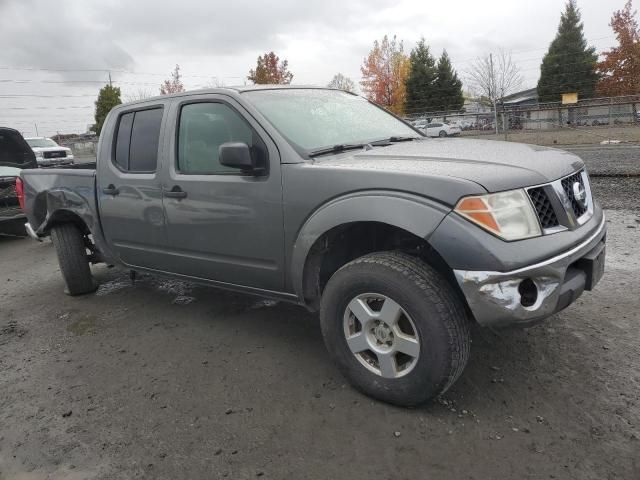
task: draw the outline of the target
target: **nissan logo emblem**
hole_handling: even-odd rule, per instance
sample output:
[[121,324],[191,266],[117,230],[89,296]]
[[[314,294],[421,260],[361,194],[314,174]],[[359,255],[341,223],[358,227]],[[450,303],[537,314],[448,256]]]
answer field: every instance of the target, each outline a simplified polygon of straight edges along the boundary
[[579,182],[574,182],[572,188],[574,198],[584,209],[587,205],[587,198],[586,191],[583,185]]

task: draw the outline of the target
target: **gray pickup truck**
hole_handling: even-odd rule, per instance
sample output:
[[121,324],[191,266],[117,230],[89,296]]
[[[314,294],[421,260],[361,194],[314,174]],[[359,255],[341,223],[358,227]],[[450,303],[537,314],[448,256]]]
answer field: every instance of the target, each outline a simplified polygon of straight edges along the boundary
[[320,312],[321,329],[329,354],[354,387],[376,398],[399,405],[417,405],[447,390],[462,373],[469,355],[471,321],[484,326],[527,325],[559,312],[596,284],[604,272],[605,222],[603,211],[592,197],[584,164],[577,156],[559,150],[522,144],[460,139],[431,139],[393,115],[358,96],[324,88],[267,86],[205,90],[144,100],[115,107],[108,116],[99,141],[96,170],[23,171],[21,175],[30,236],[38,239],[51,234],[69,295],[89,293],[97,288],[89,264],[101,262],[292,302]]

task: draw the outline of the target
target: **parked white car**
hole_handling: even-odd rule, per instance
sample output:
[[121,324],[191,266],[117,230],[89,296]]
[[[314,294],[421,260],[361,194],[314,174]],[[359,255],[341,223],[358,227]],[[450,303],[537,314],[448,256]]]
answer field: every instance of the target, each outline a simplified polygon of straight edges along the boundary
[[428,137],[443,137],[461,135],[461,130],[458,126],[450,125],[446,123],[432,122],[425,126],[427,127],[422,129]]
[[430,122],[426,119],[419,119],[412,122],[411,123],[414,127],[420,129],[420,130],[424,130],[428,124]]
[[466,130],[474,127],[474,122],[468,121],[470,120],[461,119],[460,120],[456,120],[450,123],[451,126],[455,126],[461,129],[462,130]]
[[56,142],[49,138],[43,137],[24,138],[35,154],[37,163],[39,167],[45,167],[66,165],[74,163],[74,158],[71,148],[59,146]]

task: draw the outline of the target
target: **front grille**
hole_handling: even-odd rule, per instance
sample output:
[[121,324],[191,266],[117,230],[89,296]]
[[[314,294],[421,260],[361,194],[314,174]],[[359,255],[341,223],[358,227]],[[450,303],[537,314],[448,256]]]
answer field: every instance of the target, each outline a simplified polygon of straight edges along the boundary
[[555,212],[547,194],[543,187],[536,187],[528,190],[529,196],[538,216],[541,225],[543,229],[547,229],[555,227],[559,225],[559,222]]
[[567,197],[571,201],[571,205],[576,218],[580,217],[587,212],[587,206],[582,204],[575,199],[573,190],[573,186],[576,182],[580,184],[584,189],[584,184],[582,176],[580,172],[577,173],[565,178],[561,180],[562,187]]
[[58,151],[47,151],[43,152],[43,158],[49,159],[52,158],[65,158],[67,155],[65,150],[60,150]]

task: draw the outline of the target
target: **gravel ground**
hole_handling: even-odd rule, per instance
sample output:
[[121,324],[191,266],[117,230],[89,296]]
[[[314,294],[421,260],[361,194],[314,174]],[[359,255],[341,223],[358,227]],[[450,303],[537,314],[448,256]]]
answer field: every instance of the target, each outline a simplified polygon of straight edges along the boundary
[[593,179],[594,190],[608,210],[608,259],[606,275],[595,291],[584,295],[576,304],[534,328],[493,331],[474,328],[471,359],[463,376],[444,398],[418,409],[402,409],[375,402],[351,389],[327,359],[316,319],[302,308],[146,276],[132,286],[125,272],[99,267],[94,270],[102,285],[97,293],[75,299],[62,294],[63,285],[51,244],[0,237],[0,426],[0,480],[71,479],[215,479],[219,478],[328,479],[509,479],[546,478],[592,480],[640,478],[640,328],[637,291],[640,280],[640,187],[628,179]]
[[[571,128],[557,128],[537,130],[510,130],[508,134],[508,141],[552,146],[561,145],[583,145],[588,144],[597,145],[604,141],[617,141],[640,144],[640,124],[621,126],[595,126]],[[504,132],[497,135],[490,131],[475,131],[469,130],[462,132],[463,136],[474,138],[483,138],[499,140],[504,140]]]
[[595,175],[613,176],[617,175],[626,176],[628,175],[640,177],[640,145],[619,145],[617,146],[591,146],[569,147],[559,147],[574,153],[581,157],[585,163],[590,174]]
[[617,210],[632,209],[640,210],[640,177],[627,178],[613,177],[597,177],[591,176],[590,181],[593,194],[605,209],[613,209]]

